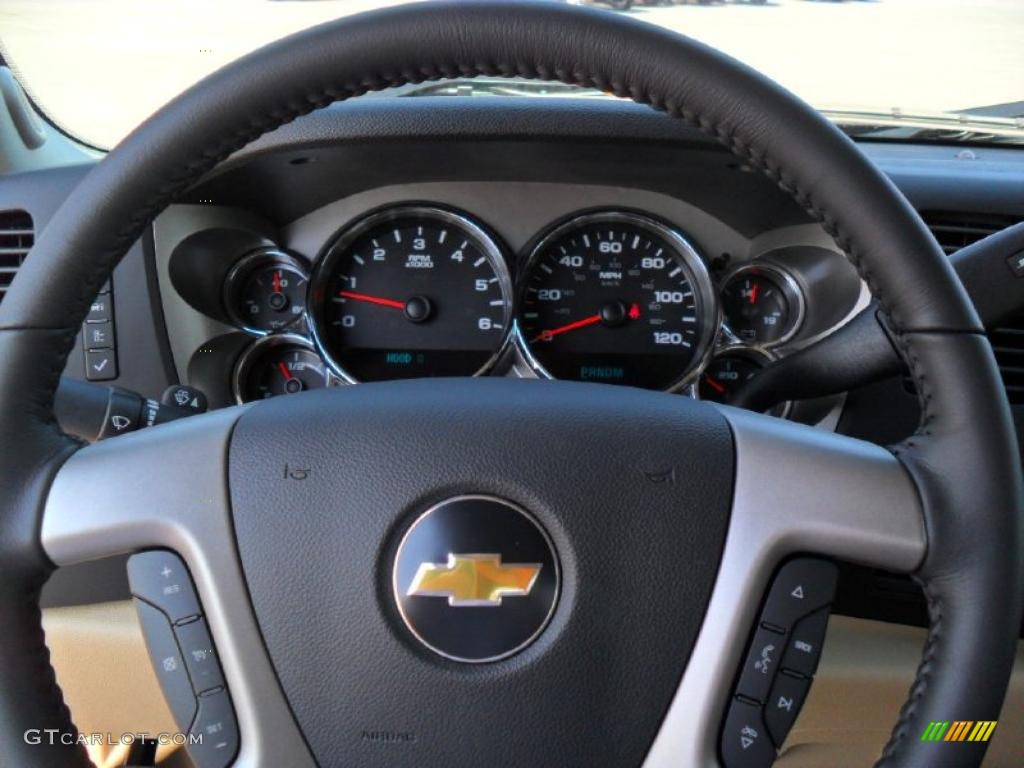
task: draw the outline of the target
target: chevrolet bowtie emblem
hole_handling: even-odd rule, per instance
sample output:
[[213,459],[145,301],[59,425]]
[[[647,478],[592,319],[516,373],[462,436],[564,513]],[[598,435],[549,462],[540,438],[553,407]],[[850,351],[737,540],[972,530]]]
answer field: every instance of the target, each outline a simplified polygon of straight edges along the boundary
[[496,607],[501,605],[503,597],[525,596],[529,594],[542,568],[541,564],[527,563],[502,564],[500,554],[449,554],[446,563],[421,563],[407,592],[407,596],[434,597],[447,597],[451,607]]

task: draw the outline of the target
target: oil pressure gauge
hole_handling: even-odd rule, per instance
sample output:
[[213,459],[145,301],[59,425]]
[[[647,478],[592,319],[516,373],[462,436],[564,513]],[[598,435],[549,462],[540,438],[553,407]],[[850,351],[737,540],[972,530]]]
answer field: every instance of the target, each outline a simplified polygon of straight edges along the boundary
[[259,335],[299,327],[304,322],[308,273],[305,264],[299,259],[276,248],[259,250],[244,257],[230,270],[225,280],[224,292],[226,309],[233,322],[245,331]]

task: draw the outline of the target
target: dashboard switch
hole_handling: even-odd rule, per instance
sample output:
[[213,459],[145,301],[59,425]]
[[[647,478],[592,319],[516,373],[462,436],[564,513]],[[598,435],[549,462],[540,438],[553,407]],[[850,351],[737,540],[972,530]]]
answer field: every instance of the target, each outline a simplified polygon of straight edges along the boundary
[[223,768],[231,763],[238,749],[239,743],[238,729],[230,699],[226,691],[222,689],[199,697],[199,710],[190,730],[190,736],[202,737],[201,741],[188,746],[189,756],[196,768]]
[[776,752],[765,726],[760,706],[733,699],[727,715],[721,741],[721,755],[725,768],[768,768],[775,760]]
[[1019,278],[1024,277],[1024,249],[1008,257],[1006,261],[1015,277]]
[[785,648],[786,636],[764,627],[759,627],[755,633],[742,669],[736,692],[742,696],[761,702],[766,700]]
[[160,400],[161,404],[178,408],[186,408],[199,413],[205,412],[208,407],[208,401],[205,394],[200,390],[190,386],[178,384],[169,386],[163,393]]
[[162,550],[155,550],[134,555],[128,559],[128,577],[132,594],[162,610],[174,624],[184,619],[200,615],[200,607],[188,572],[182,560],[174,553]]
[[792,676],[784,672],[778,675],[765,707],[764,716],[767,727],[772,739],[777,747],[781,747],[794,723],[804,702],[811,683],[811,679]]
[[113,327],[111,321],[107,320],[102,322],[88,323],[84,326],[83,331],[85,335],[85,342],[86,348],[90,350],[101,349],[110,349],[114,347],[114,342]]
[[183,731],[189,728],[195,715],[196,707],[196,698],[186,670],[186,667],[170,625],[165,615],[145,602],[135,599],[135,603],[148,650],[158,679],[177,726]]
[[838,568],[828,561],[810,558],[801,558],[790,561],[781,569],[772,586],[761,618],[763,622],[788,630],[801,618],[832,603],[838,575]]
[[221,670],[205,620],[201,618],[194,621],[176,626],[174,631],[178,641],[195,690],[198,693],[223,686],[224,682]]
[[90,381],[103,381],[116,379],[118,375],[116,353],[111,349],[91,350],[85,353],[86,361],[86,379]]
[[107,294],[100,294],[94,300],[91,305],[85,321],[88,324],[108,322],[112,321],[111,304],[111,297]]
[[828,623],[829,613],[828,609],[822,609],[799,621],[790,635],[782,661],[783,668],[800,674],[806,677],[810,677],[814,675],[819,661]]

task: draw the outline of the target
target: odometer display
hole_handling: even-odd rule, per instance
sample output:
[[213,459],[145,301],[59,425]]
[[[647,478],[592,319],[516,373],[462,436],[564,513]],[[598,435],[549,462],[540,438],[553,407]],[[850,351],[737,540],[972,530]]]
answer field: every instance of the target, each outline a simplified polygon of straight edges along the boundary
[[689,382],[708,352],[716,330],[718,313],[707,269],[692,246],[675,231],[647,217],[623,212],[605,212],[585,215],[558,226],[541,240],[530,255],[522,286],[517,330],[524,352],[540,374],[562,379],[623,384],[659,390],[676,390]]
[[342,234],[319,263],[313,282],[313,313],[317,343],[334,371],[350,382],[440,376],[471,376],[486,371],[494,362],[509,335],[512,309],[511,283],[500,249],[485,231],[462,214],[436,208],[405,206],[374,213]]

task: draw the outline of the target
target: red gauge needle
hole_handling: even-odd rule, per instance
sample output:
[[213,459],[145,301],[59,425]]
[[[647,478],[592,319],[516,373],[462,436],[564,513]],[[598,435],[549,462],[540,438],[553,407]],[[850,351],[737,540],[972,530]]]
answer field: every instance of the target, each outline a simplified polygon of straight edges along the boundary
[[406,306],[404,302],[348,291],[342,291],[338,294],[342,297],[355,300],[392,308],[404,310]]
[[601,314],[594,314],[583,319],[549,330],[542,331],[530,341],[532,342],[549,340],[555,336],[571,331],[601,322]]
[[628,311],[628,317],[632,320],[636,320],[640,318],[641,314],[640,308],[637,303],[633,303]]
[[273,290],[276,294],[281,292],[281,270],[275,270],[273,277]]
[[717,381],[711,377],[705,374],[704,378],[705,382],[720,394],[726,394],[727,388]]
[[280,371],[284,377],[286,381],[291,381],[294,377],[288,368],[285,362],[279,361],[277,365]]
[[749,297],[749,303],[752,305],[756,304],[759,291],[759,283],[754,283],[750,290]]

